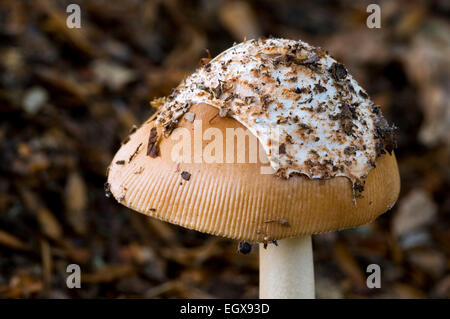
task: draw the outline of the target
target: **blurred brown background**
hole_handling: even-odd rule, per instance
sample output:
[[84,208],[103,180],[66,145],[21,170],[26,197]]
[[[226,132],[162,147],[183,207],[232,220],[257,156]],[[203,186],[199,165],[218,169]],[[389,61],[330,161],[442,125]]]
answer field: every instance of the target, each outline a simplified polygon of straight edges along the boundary
[[[236,253],[237,242],[214,237],[162,223],[129,210],[104,195],[105,171],[114,153],[133,124],[139,124],[155,111],[148,105],[151,99],[169,94],[182,78],[198,67],[199,58],[216,55],[236,42],[261,36],[272,36],[300,39],[325,48],[346,67],[382,108],[385,115],[399,127],[399,146],[397,153],[402,180],[401,196],[396,206],[372,224],[355,229],[314,236],[317,297],[322,298],[448,298],[450,294],[450,168],[450,74],[450,2],[444,0],[426,1],[257,1],[190,0],[148,1],[129,0],[115,1],[18,1],[2,0],[0,6],[0,296],[6,298],[214,297],[237,298],[258,296],[258,256],[256,246],[248,257]],[[372,263],[380,264],[382,271],[382,289],[367,290],[365,268]],[[82,289],[66,289],[66,266],[72,263],[79,264],[82,270]],[[81,6],[81,29],[67,29],[65,8],[71,2]],[[366,7],[371,2],[381,4],[381,29],[368,29]]]

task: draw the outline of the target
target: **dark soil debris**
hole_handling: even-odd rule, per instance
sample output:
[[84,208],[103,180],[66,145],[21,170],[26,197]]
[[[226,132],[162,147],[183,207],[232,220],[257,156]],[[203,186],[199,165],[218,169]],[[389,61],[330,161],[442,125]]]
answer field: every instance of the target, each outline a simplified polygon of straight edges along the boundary
[[239,242],[238,247],[238,252],[245,255],[249,254],[251,252],[251,248],[252,248],[251,244],[247,242]]
[[188,172],[186,171],[182,171],[184,172],[181,172],[181,176],[184,180],[189,181],[191,176],[192,175]]
[[338,82],[344,80],[348,74],[346,69],[344,65],[340,63],[334,62],[329,70],[333,78]]
[[279,146],[279,154],[286,154],[286,145],[283,143],[282,142]]

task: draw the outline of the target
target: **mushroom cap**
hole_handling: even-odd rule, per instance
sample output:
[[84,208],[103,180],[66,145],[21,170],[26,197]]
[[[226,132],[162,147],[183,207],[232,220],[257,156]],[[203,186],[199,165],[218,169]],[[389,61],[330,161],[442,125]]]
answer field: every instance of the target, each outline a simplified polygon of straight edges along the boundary
[[[189,112],[196,115],[193,123],[185,118],[181,119],[170,136],[159,141],[159,155],[151,158],[147,153],[151,130],[155,127],[160,137],[162,131],[152,117],[128,138],[116,154],[109,169],[108,180],[110,191],[119,202],[132,209],[155,218],[202,232],[235,239],[259,242],[337,230],[361,225],[369,222],[392,207],[397,200],[400,188],[400,179],[395,155],[386,153],[377,158],[375,167],[368,172],[362,197],[354,198],[351,180],[343,175],[325,179],[312,179],[302,174],[296,174],[287,179],[271,174],[261,173],[269,167],[267,155],[260,151],[255,163],[250,162],[248,153],[246,163],[226,163],[227,146],[225,140],[216,150],[214,159],[220,161],[220,148],[223,152],[223,163],[209,163],[204,157],[200,162],[196,156],[205,155],[207,147],[221,136],[226,137],[227,129],[248,129],[234,118],[218,116],[218,108],[204,103],[191,105]],[[191,148],[191,154],[182,159],[176,157],[182,134],[176,134],[177,130],[182,133],[190,132],[189,144]],[[244,148],[235,142],[231,151],[235,155]],[[246,151],[252,153],[249,138],[244,147]],[[203,148],[201,153],[195,144],[199,137]],[[258,150],[262,147],[258,139],[248,131],[247,132],[258,144]],[[193,126],[201,124],[201,134]]]
[[157,121],[162,127],[165,134],[169,134],[192,104],[206,103],[213,106],[241,123],[258,138],[268,157],[271,166],[277,170],[277,174],[287,177],[296,173],[319,179],[341,176],[345,176],[351,179],[357,192],[362,190],[362,182],[369,170],[373,167],[378,156],[386,151],[391,152],[395,146],[394,130],[382,116],[380,108],[373,103],[365,92],[347,71],[344,65],[336,61],[322,49],[310,45],[302,41],[273,38],[245,41],[223,52],[188,77],[167,97],[160,100],[162,105],[158,112]]

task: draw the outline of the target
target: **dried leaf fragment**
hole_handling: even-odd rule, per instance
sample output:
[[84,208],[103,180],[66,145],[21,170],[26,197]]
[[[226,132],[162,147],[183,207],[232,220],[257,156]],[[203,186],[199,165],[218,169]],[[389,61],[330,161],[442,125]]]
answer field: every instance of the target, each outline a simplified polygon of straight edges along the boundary
[[158,157],[159,153],[159,148],[157,144],[158,140],[157,130],[156,127],[153,127],[150,132],[149,140],[148,145],[147,151],[147,155],[153,158],[154,158]]

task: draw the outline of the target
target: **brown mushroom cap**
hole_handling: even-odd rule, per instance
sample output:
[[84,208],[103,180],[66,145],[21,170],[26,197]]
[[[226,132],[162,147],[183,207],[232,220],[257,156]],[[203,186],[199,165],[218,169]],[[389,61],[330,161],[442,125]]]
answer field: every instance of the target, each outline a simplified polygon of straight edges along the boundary
[[[351,181],[345,177],[335,177],[328,179],[313,179],[300,175],[293,176],[286,180],[275,175],[261,174],[260,167],[269,165],[258,159],[257,163],[195,163],[176,163],[172,158],[172,148],[180,141],[169,138],[162,138],[159,144],[159,155],[155,158],[147,155],[150,131],[156,125],[153,120],[149,120],[140,127],[120,149],[115,156],[109,169],[108,180],[111,192],[120,203],[134,210],[161,220],[199,231],[230,238],[251,241],[272,240],[337,230],[366,224],[391,208],[397,199],[400,188],[400,179],[395,155],[384,154],[377,159],[376,167],[369,171],[362,198],[354,200]],[[204,104],[194,104],[189,111],[195,114],[195,120],[202,120],[202,131],[216,127],[226,137],[226,128],[246,128],[235,119],[217,116],[217,108]],[[194,124],[183,118],[178,124],[178,128],[187,128],[193,133]],[[203,140],[203,148],[210,142]],[[191,150],[193,154],[194,147],[192,138]]]

